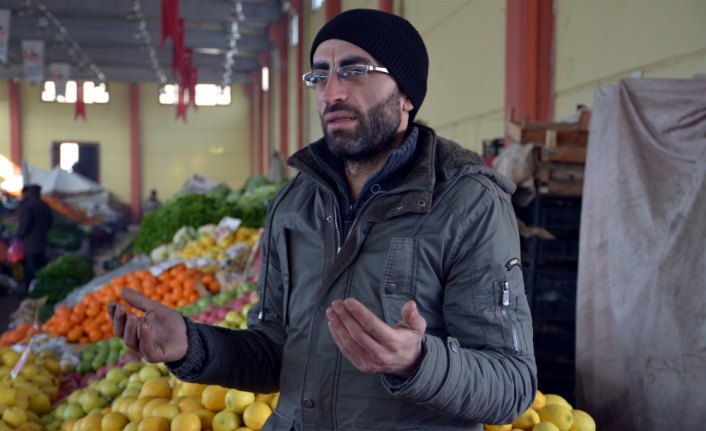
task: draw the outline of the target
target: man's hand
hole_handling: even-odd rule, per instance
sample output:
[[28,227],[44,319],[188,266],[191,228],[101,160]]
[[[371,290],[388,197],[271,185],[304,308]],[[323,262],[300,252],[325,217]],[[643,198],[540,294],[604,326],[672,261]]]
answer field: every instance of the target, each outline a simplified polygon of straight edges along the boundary
[[144,316],[140,319],[134,314],[128,312],[125,306],[112,301],[108,303],[108,312],[112,322],[115,335],[123,339],[126,345],[139,354],[149,362],[171,362],[181,359],[186,355],[188,344],[185,322],[179,313],[160,303],[151,300],[134,290],[126,288],[121,291],[121,298],[132,306],[144,312]]
[[349,298],[344,301],[336,300],[326,311],[329,327],[334,340],[343,354],[347,358],[362,372],[391,374],[406,378],[413,374],[421,357],[422,341],[426,327],[426,320],[418,313],[415,301],[406,302],[402,310],[402,321],[393,328],[388,325],[355,299]]

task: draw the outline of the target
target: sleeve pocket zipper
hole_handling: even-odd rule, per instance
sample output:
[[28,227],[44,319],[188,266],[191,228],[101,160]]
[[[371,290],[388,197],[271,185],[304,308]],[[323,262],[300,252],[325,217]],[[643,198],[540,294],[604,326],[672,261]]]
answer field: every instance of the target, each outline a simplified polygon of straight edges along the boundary
[[505,280],[502,284],[501,314],[502,318],[509,324],[511,330],[512,344],[513,351],[516,355],[520,353],[518,333],[517,334],[517,329],[509,316],[510,296],[510,284]]

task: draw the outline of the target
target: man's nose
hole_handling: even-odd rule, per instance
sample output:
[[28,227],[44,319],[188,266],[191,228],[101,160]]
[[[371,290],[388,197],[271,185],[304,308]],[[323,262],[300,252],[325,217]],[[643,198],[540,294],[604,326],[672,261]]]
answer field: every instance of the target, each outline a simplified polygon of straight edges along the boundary
[[348,94],[347,89],[336,73],[331,73],[328,78],[324,87],[320,94],[321,99],[325,105],[332,105],[347,99]]

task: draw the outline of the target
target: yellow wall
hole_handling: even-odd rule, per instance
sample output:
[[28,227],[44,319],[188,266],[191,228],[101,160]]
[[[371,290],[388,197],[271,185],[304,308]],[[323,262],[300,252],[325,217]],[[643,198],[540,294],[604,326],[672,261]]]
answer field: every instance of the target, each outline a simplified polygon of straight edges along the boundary
[[9,116],[10,110],[9,106],[8,81],[0,80],[0,155],[2,155],[8,159],[10,159],[10,143]]
[[51,169],[51,147],[54,142],[77,142],[98,143],[100,148],[99,180],[104,187],[112,192],[123,202],[129,202],[129,134],[127,86],[123,84],[112,83],[109,88],[111,99],[107,104],[94,104],[86,105],[86,122],[81,119],[74,120],[75,104],[46,103],[40,100],[41,86],[28,84],[24,81],[20,88],[22,143],[22,155],[29,165],[44,169]]
[[142,130],[143,166],[143,197],[154,187],[163,198],[170,196],[181,188],[193,173],[197,173],[215,181],[223,182],[232,187],[241,187],[249,175],[248,101],[239,85],[233,85],[231,91],[232,105],[225,107],[200,107],[198,111],[189,110],[186,123],[175,120],[175,107],[159,105],[157,98],[158,88],[156,84],[143,84],[140,96]]
[[[194,172],[214,180],[224,182],[233,187],[240,187],[249,175],[248,124],[247,101],[240,86],[233,86],[231,107],[200,107],[198,111],[189,110],[186,123],[175,120],[175,107],[159,105],[157,84],[141,84],[140,89],[140,109],[142,157],[142,200],[146,197],[151,188],[157,189],[161,198],[166,199],[180,189]],[[112,83],[109,88],[111,99],[108,104],[100,105],[96,104],[86,105],[87,121],[73,120],[74,104],[43,103],[40,99],[40,87],[24,84],[20,85],[23,155],[30,165],[45,169],[51,168],[51,144],[56,141],[97,142],[100,146],[100,181],[103,187],[115,194],[124,203],[130,203],[130,136],[128,84]],[[7,125],[6,103],[0,102],[0,125]],[[0,138],[1,148],[9,154],[9,131]],[[6,89],[0,91],[0,101],[6,101]]]
[[621,77],[629,77],[632,73],[641,69],[645,78],[689,78],[706,70],[706,0],[638,1],[631,0],[609,1],[562,0],[556,3],[556,26],[555,117],[560,118],[572,112],[579,103],[592,106],[594,90],[600,85],[615,84]]
[[453,140],[466,147],[479,151],[482,147],[482,140],[503,135],[505,40],[505,0],[468,1],[464,0],[427,1],[423,0],[407,0],[402,3],[401,13],[418,29],[426,44],[430,59],[427,96],[416,118],[435,128],[439,135]]

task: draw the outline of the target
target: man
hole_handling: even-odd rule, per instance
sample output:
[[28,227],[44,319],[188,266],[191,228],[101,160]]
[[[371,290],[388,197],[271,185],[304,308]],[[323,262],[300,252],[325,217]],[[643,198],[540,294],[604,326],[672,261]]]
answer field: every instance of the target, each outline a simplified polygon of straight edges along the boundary
[[16,237],[24,243],[25,250],[24,273],[24,280],[28,288],[37,271],[46,265],[47,261],[46,255],[47,237],[53,221],[52,211],[48,205],[41,200],[41,187],[35,184],[31,184],[24,187],[22,191],[22,200],[19,211],[19,224]]
[[148,198],[144,201],[143,206],[143,215],[146,215],[154,211],[160,207],[161,203],[157,195],[157,191],[154,189],[152,189]]
[[509,423],[530,405],[537,387],[530,318],[519,266],[519,239],[514,214],[507,194],[513,186],[485,166],[479,156],[435,135],[432,129],[412,123],[426,93],[428,58],[421,36],[405,19],[379,11],[350,9],[324,25],[313,42],[311,52],[312,71],[304,75],[305,84],[315,92],[324,138],[293,155],[288,164],[300,171],[269,207],[258,291],[261,299],[250,313],[246,332],[195,324],[133,292],[125,292],[124,299],[147,312],[141,320],[116,304],[109,305],[116,333],[149,361],[166,361],[178,378],[260,392],[281,391],[277,407],[264,428],[268,430],[329,429],[482,430],[480,423]]

